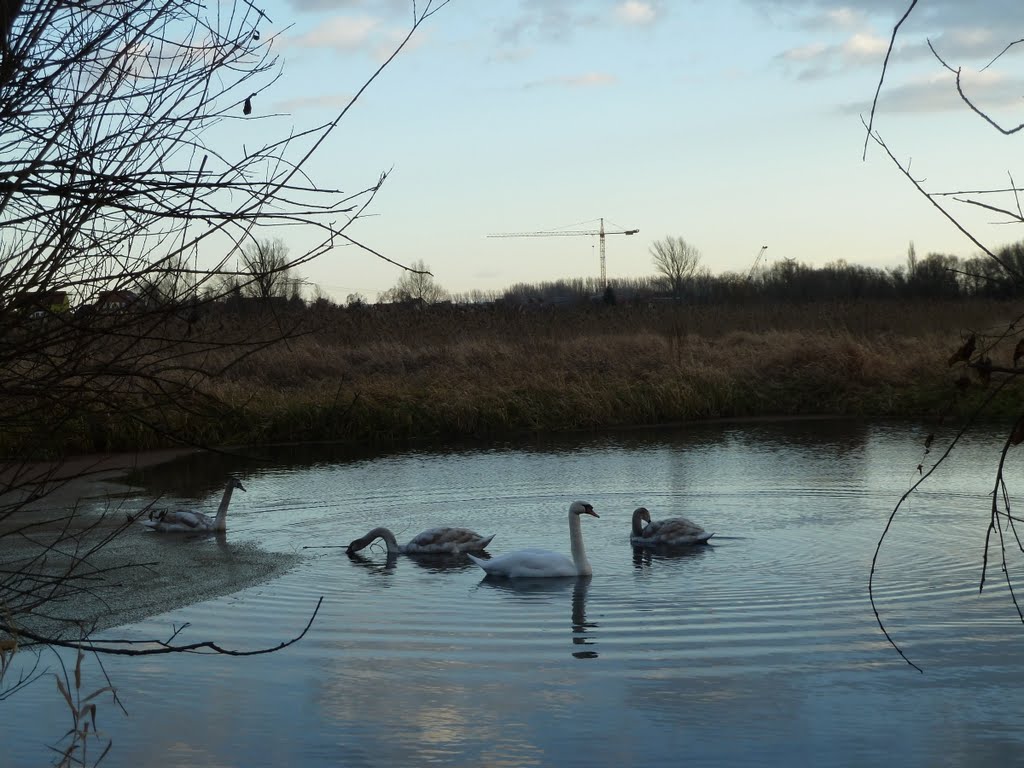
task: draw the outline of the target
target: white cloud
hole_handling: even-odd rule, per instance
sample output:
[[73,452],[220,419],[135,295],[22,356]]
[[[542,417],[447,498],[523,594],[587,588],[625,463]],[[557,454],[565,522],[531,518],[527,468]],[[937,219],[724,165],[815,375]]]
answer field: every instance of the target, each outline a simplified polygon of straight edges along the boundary
[[848,28],[858,26],[864,23],[865,17],[862,12],[845,6],[833,9],[830,9],[825,12],[825,18],[833,25],[842,28]]
[[869,32],[855,32],[839,42],[829,44],[818,42],[786,50],[776,57],[782,64],[794,70],[798,79],[806,80],[845,73],[854,67],[877,67],[881,65],[890,40]]
[[846,40],[840,47],[841,54],[849,62],[861,59],[866,59],[873,63],[880,61],[888,47],[889,40],[870,33],[858,32]]
[[[887,51],[894,26],[911,6],[911,0],[772,0],[773,7],[791,10],[799,26],[813,31],[818,41],[792,48],[779,54],[777,59],[790,68],[800,80],[840,75],[855,67],[880,67]],[[969,3],[962,0],[930,0],[918,3],[910,12],[897,34],[893,61],[908,62],[929,60],[937,67],[928,43],[952,67],[983,66],[1008,44],[1019,37],[1024,18],[1024,3],[1019,0],[989,0],[984,3]],[[760,6],[759,0],[746,0],[749,5]]]
[[[918,3],[909,16],[909,23],[925,23],[934,29],[968,24],[995,29],[1011,27],[1024,20],[1024,4],[1017,0],[987,0],[983,3],[966,2],[962,0],[930,0]],[[810,8],[810,18],[832,15],[835,20],[840,21],[845,17],[870,17],[883,22],[890,30],[911,4],[910,0],[772,0],[772,4],[778,7],[788,7],[800,12],[807,12]],[[747,0],[747,4],[757,8],[763,7],[765,0]]]
[[337,11],[360,9],[367,13],[374,15],[397,16],[406,16],[411,18],[411,0],[289,0],[289,4],[297,10],[310,12]]
[[570,1],[555,2],[555,0],[520,0],[520,10],[505,24],[497,30],[500,43],[504,45],[518,45],[524,40],[534,38],[557,42],[567,40],[576,32],[583,29],[592,28],[600,22],[600,16],[591,9],[587,3]]
[[351,51],[367,46],[373,33],[380,25],[379,19],[368,16],[337,16],[328,19],[313,30],[298,38],[295,42],[298,46],[328,48],[340,51]]
[[626,0],[617,5],[615,11],[617,17],[622,21],[628,24],[648,24],[654,21],[657,16],[657,11],[652,3],[641,0]]
[[864,11],[846,6],[839,6],[834,8],[828,8],[814,11],[802,20],[801,25],[805,28],[817,31],[843,30],[864,28],[869,20]]
[[[967,108],[957,92],[954,75],[945,70],[939,73],[924,77],[911,78],[903,82],[886,86],[880,95],[879,109],[888,114],[911,113],[963,112]],[[1024,79],[1006,77],[997,73],[965,71],[961,77],[961,84],[965,94],[974,104],[1004,127],[1013,127],[1024,120],[1020,94],[1024,91]],[[870,102],[866,100],[847,104],[840,108],[842,113],[866,115],[870,109]]]
[[814,61],[823,57],[829,50],[825,44],[818,43],[808,45],[790,49],[780,54],[780,58],[790,62],[799,62]]
[[613,75],[606,73],[591,72],[580,75],[568,76],[556,76],[527,83],[524,87],[528,88],[549,87],[553,86],[575,88],[614,85],[618,79]]

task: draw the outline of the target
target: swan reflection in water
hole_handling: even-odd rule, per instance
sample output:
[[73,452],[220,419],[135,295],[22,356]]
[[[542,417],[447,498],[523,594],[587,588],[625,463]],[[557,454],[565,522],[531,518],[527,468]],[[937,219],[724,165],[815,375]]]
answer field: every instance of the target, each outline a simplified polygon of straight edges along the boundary
[[[429,571],[435,573],[469,570],[477,566],[463,553],[461,554],[403,555],[403,559]],[[363,554],[355,552],[346,552],[347,557],[352,563],[365,568],[372,573],[381,574],[390,574],[394,572],[399,559],[399,553],[389,553],[384,551],[385,560],[370,558]],[[490,556],[485,552],[477,555],[484,560]]]
[[708,543],[698,545],[682,547],[633,547],[633,567],[639,570],[652,566],[656,562],[663,561],[682,560],[692,558],[700,558],[715,550],[715,546]]
[[[486,576],[478,584],[482,587],[492,588],[502,592],[511,593],[524,600],[533,600],[546,593],[551,595],[565,593],[571,588],[571,621],[573,646],[594,646],[593,631],[600,626],[597,622],[586,620],[586,600],[592,577],[588,576],[559,578],[542,577],[510,579],[500,577]],[[579,659],[597,658],[599,654],[592,648],[573,650],[572,656]]]

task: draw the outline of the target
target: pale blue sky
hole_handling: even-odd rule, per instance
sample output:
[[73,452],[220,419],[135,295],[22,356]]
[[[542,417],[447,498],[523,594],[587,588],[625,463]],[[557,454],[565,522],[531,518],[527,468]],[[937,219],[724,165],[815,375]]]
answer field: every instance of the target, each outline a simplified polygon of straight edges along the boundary
[[[837,259],[884,268],[901,264],[912,239],[920,256],[932,250],[972,256],[977,250],[920,196],[876,146],[862,161],[863,126],[892,27],[908,6],[905,0],[454,0],[423,26],[409,47],[357,103],[311,166],[320,184],[353,189],[371,184],[382,170],[393,169],[371,212],[352,232],[385,255],[404,263],[424,259],[442,286],[456,292],[598,274],[597,237],[487,239],[493,232],[595,228],[603,215],[609,228],[639,228],[639,235],[607,237],[608,276],[653,275],[649,244],[666,235],[681,235],[702,251],[702,264],[715,273],[747,270],[764,243],[768,262],[788,257],[817,267]],[[1005,186],[1024,138],[1002,138],[957,102],[952,79],[924,47],[928,37],[952,66],[961,66],[982,104],[1012,124],[1020,121],[1024,82],[1016,49],[980,76],[976,71],[1021,35],[1024,4],[1014,0],[967,4],[959,0],[921,0],[899,38],[875,124],[888,143],[931,187],[947,189]],[[286,112],[286,118],[232,125],[232,130],[255,143],[272,124],[279,131],[324,121],[359,87],[410,22],[411,0],[272,0],[265,8],[282,35],[276,48],[284,63],[284,75],[256,104],[256,111]],[[357,291],[371,299],[398,280],[397,269],[347,247],[303,268],[303,275],[339,299]],[[1014,227],[982,225],[988,217],[971,219],[993,247],[1024,237]],[[293,230],[282,234],[295,252],[308,245],[303,234]]]

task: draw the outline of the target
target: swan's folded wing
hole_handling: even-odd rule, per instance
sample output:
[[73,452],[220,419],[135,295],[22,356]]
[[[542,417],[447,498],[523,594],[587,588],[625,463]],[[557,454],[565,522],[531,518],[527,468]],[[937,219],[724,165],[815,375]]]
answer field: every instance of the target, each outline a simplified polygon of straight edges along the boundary
[[482,568],[490,574],[521,578],[563,576],[577,576],[577,569],[572,559],[563,554],[541,549],[530,548],[499,555],[488,560],[473,559]]
[[631,542],[636,546],[685,546],[703,543],[709,540],[714,534],[706,531],[700,526],[685,518],[672,518],[663,520],[651,522],[644,528],[641,536],[631,535]]
[[706,533],[702,527],[685,518],[672,518],[653,522],[644,528],[644,536],[660,536],[671,539],[683,537],[695,537]]
[[158,531],[183,531],[212,529],[213,521],[206,515],[197,511],[178,509],[180,510],[170,510],[152,520],[145,520],[144,524]]
[[442,527],[426,530],[416,535],[407,546],[410,551],[429,553],[451,553],[480,550],[485,548],[493,536],[484,538],[471,529],[451,527]]

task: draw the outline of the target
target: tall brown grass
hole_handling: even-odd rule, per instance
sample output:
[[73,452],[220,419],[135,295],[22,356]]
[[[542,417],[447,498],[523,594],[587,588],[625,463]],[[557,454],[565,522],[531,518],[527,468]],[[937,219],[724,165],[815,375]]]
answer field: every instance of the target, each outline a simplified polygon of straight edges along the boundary
[[[920,303],[904,304],[880,302],[806,305],[591,307],[523,311],[509,308],[324,308],[299,316],[299,336],[252,354],[220,376],[200,383],[226,407],[206,413],[183,409],[174,422],[180,439],[207,444],[332,440],[366,443],[529,431],[544,432],[731,417],[828,415],[873,418],[924,418],[949,405],[959,373],[946,364],[966,332],[997,332],[1018,309],[1012,305],[982,302]],[[156,447],[167,439],[143,435],[111,419],[103,442],[106,448]],[[249,320],[211,313],[192,333],[243,333]],[[215,352],[191,362],[202,371],[216,371],[221,361]],[[88,434],[68,436],[76,449],[95,449]],[[991,352],[1010,360],[1014,339]],[[965,409],[980,396],[969,393],[958,402]]]

